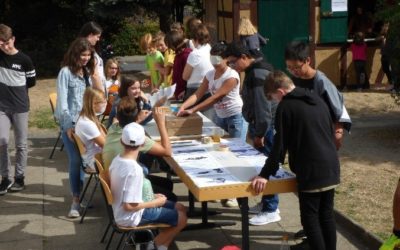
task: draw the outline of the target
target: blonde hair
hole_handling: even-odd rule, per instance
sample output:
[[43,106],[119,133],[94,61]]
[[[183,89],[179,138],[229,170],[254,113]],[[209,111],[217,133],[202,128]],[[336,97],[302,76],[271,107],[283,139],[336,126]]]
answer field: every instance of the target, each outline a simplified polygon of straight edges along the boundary
[[106,99],[103,91],[89,87],[87,87],[84,93],[83,100],[83,104],[82,109],[80,113],[80,117],[85,117],[94,122],[99,129],[100,131],[101,129],[101,124],[96,115],[93,109],[93,106],[96,101],[101,101]]
[[243,36],[252,35],[257,33],[257,31],[256,27],[254,27],[249,18],[245,17],[241,18],[240,18],[238,30],[238,34],[239,36]]
[[111,77],[111,79],[115,81],[116,80],[120,80],[120,72],[119,63],[115,58],[111,58],[107,60],[104,68],[104,73],[107,80],[108,78],[108,69],[112,66],[110,65],[115,64],[117,67],[118,68],[117,73],[116,75]]
[[142,51],[142,52],[146,53],[148,48],[154,48],[155,46],[155,42],[152,35],[149,33],[145,33],[147,34],[143,35],[140,41],[140,48]]
[[288,89],[293,86],[294,86],[294,84],[290,77],[287,76],[284,72],[277,70],[275,70],[269,74],[265,82],[264,87],[264,93],[267,97],[272,93],[273,93],[280,88],[287,89]]

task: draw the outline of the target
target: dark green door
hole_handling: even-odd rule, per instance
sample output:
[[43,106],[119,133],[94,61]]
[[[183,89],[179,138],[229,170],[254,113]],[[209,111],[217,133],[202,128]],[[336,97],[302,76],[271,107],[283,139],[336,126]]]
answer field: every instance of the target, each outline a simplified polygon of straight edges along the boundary
[[258,28],[260,33],[269,39],[268,44],[262,48],[264,54],[269,62],[273,64],[274,67],[281,70],[285,70],[284,54],[284,50],[287,43],[293,40],[297,40],[308,41],[309,37],[309,0],[258,0]]
[[320,17],[321,15],[320,24],[320,43],[328,43],[345,42],[347,38],[347,11],[332,12],[332,0],[321,0],[321,10]]

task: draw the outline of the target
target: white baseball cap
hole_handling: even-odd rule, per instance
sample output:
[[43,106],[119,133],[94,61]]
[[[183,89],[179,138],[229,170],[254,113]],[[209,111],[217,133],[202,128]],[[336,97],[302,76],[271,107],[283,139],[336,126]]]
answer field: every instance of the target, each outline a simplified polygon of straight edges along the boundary
[[140,146],[144,144],[145,138],[145,134],[144,129],[140,124],[133,122],[127,125],[123,128],[122,135],[121,139],[124,144],[130,146]]

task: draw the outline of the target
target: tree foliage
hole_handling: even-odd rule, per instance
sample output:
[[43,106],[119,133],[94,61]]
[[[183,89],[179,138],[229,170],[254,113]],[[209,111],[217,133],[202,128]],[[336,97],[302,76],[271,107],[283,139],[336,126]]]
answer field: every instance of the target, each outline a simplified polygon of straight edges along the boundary
[[[176,20],[183,22],[183,11],[185,6],[194,6],[195,14],[201,14],[201,0],[37,0],[33,1],[19,0],[0,0],[0,23],[4,23],[12,27],[16,38],[16,46],[30,56],[34,62],[39,76],[57,75],[63,55],[71,41],[75,38],[82,24],[90,20],[98,22],[103,28],[103,37],[106,43],[116,42],[119,47],[117,53],[123,55],[122,53],[137,52],[136,43],[130,46],[126,43],[137,41],[137,36],[143,33],[147,27],[151,33],[155,28],[167,31],[170,23]],[[129,38],[129,31],[133,37]]]

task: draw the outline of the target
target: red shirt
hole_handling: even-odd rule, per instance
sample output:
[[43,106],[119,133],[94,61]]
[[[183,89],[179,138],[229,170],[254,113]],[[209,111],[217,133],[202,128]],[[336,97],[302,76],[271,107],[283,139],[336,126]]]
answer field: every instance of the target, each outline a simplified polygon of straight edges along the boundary
[[350,48],[351,48],[352,53],[353,61],[357,60],[361,60],[366,61],[367,57],[367,46],[365,43],[361,44],[358,44],[352,43]]
[[187,60],[188,56],[192,50],[193,49],[187,48],[185,48],[179,53],[175,55],[173,67],[172,79],[173,83],[176,83],[176,89],[174,95],[177,100],[178,96],[181,92],[186,90],[187,81],[183,80],[182,76]]

